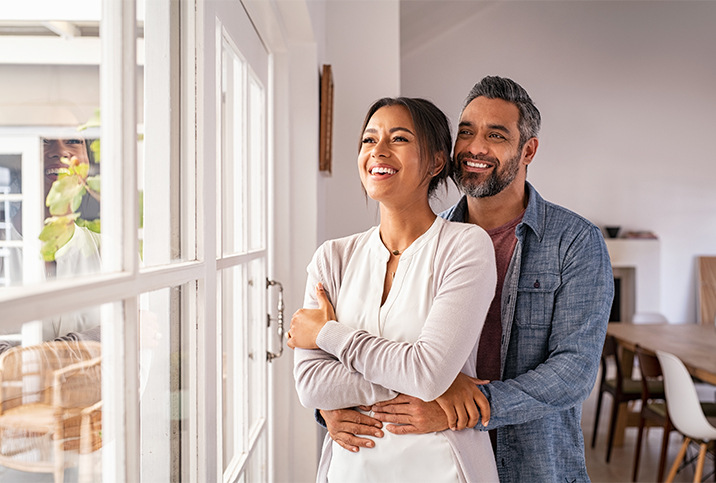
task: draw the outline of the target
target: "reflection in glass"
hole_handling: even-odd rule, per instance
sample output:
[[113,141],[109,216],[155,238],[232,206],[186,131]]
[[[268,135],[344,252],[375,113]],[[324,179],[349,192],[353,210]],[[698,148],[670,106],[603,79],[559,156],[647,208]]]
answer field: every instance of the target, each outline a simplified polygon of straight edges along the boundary
[[[55,316],[48,320],[28,322],[14,328],[3,325],[4,334],[0,340],[0,463],[3,467],[2,481],[26,481],[25,472],[42,472],[54,475],[54,481],[101,481],[101,447],[109,442],[102,439],[102,366],[99,324],[100,306],[79,312]],[[64,332],[67,327],[93,324],[97,325],[81,332]],[[16,332],[16,336],[7,335],[7,332]]]

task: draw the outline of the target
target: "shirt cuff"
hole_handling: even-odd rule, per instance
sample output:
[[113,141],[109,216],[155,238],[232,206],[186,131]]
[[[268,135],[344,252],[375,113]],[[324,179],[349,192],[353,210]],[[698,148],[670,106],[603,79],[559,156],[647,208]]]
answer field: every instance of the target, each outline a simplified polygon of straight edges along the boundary
[[328,321],[320,331],[316,339],[317,346],[324,351],[336,357],[342,347],[353,334],[355,330],[336,321]]

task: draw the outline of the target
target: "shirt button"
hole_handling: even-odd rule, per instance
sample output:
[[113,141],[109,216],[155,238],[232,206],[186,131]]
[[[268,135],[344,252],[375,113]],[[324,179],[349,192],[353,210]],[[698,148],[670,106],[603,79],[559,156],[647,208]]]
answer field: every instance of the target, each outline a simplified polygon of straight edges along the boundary
[[533,286],[535,287],[533,288],[540,288],[540,282],[537,280],[536,280]]

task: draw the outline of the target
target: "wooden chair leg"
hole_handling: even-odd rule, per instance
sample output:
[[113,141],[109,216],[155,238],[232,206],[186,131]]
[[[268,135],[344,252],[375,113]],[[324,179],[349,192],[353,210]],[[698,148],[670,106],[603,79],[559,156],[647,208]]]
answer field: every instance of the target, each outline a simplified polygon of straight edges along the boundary
[[591,447],[594,448],[596,441],[597,436],[598,424],[600,416],[602,402],[603,394],[600,387],[597,403],[595,418],[593,434],[592,442],[591,443]]
[[660,455],[657,482],[662,482],[664,474],[666,461],[666,457],[669,444],[670,435],[672,428],[668,417],[663,428],[662,445]]
[[633,466],[632,483],[637,481],[640,459],[640,455],[642,443],[645,421],[643,417],[640,417],[638,432],[638,436],[635,451],[635,456]]
[[614,437],[618,415],[620,403],[615,397],[613,403],[608,440],[607,453],[606,458],[606,462],[609,463],[611,455]]
[[706,454],[707,444],[702,442],[700,445],[699,455],[698,458],[696,470],[693,481],[696,483],[700,483],[702,477]]
[[686,451],[691,439],[685,436],[684,435],[684,440],[682,445],[672,466],[666,480],[666,483],[673,483],[676,474],[681,462],[683,461]]

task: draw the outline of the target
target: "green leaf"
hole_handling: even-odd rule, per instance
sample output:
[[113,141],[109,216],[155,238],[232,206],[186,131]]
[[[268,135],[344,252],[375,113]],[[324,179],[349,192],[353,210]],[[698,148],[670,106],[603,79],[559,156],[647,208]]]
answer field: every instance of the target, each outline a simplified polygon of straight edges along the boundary
[[61,216],[65,215],[70,211],[74,212],[79,206],[79,202],[76,200],[79,195],[79,201],[81,201],[81,196],[85,193],[85,189],[77,175],[70,175],[54,181],[46,198],[46,205],[49,209],[51,214]]
[[90,144],[90,148],[93,154],[94,160],[95,162],[99,164],[100,162],[100,139],[96,139]]
[[41,248],[41,255],[45,261],[54,261],[56,252],[62,247],[67,244],[74,234],[75,226],[74,219],[76,215],[53,217],[47,219],[45,227],[40,234],[39,239],[44,242]]
[[87,178],[86,181],[87,184],[91,190],[97,193],[100,193],[101,184],[100,179],[100,175],[95,175],[97,176],[92,176]]
[[75,167],[75,171],[82,179],[86,179],[88,175],[89,169],[89,164],[87,163],[82,163]]
[[87,220],[79,218],[75,221],[78,226],[84,227],[96,233],[101,233],[101,221],[99,218],[92,220]]

